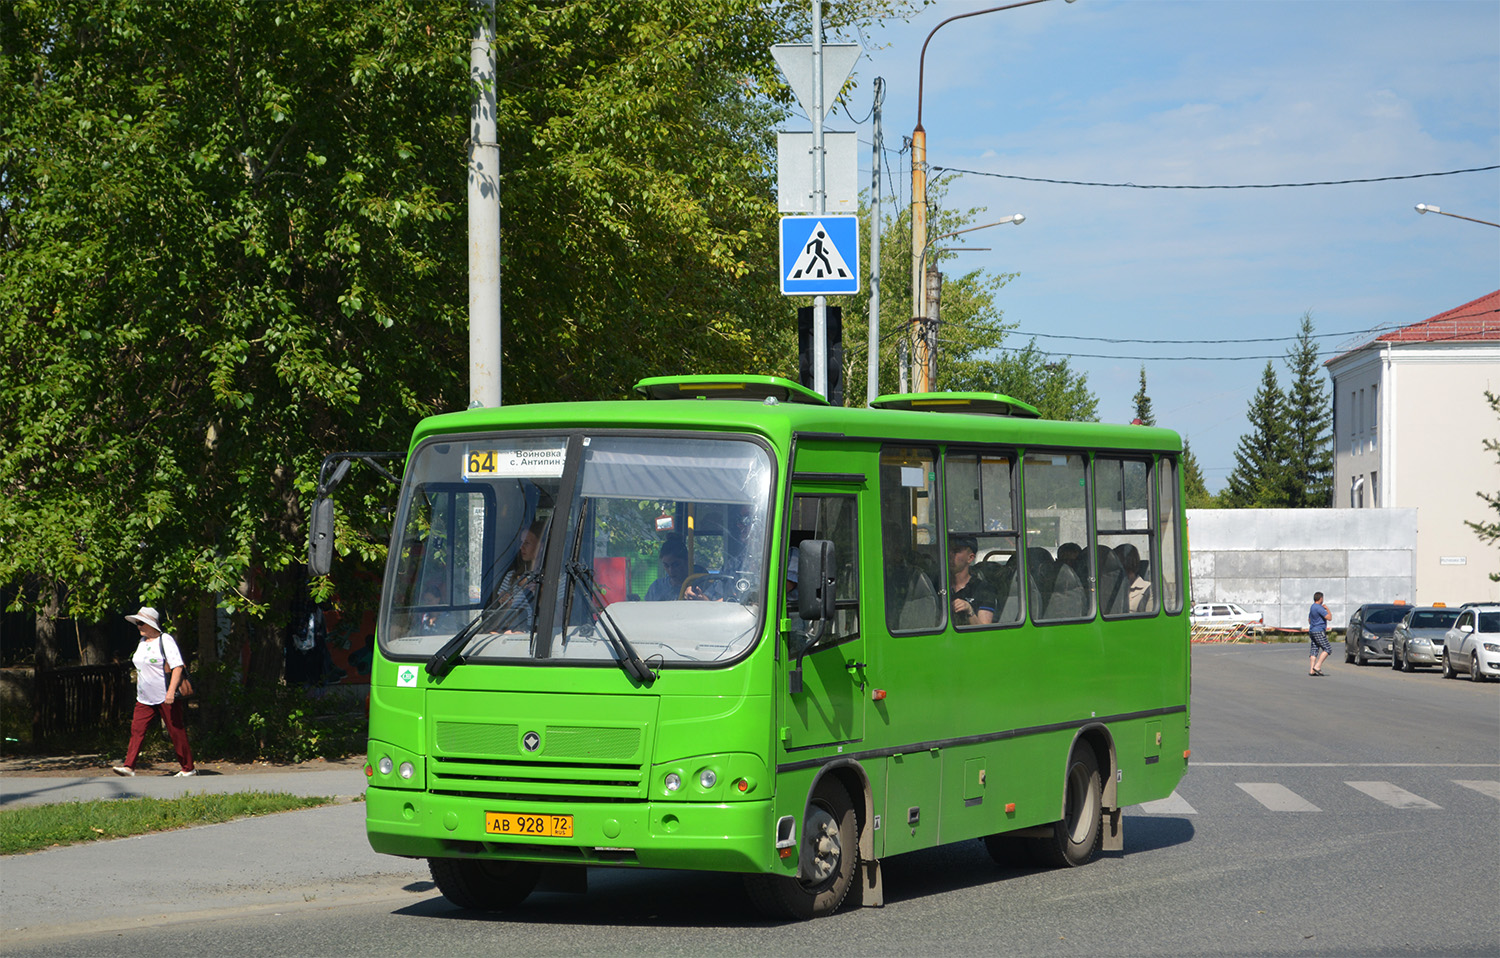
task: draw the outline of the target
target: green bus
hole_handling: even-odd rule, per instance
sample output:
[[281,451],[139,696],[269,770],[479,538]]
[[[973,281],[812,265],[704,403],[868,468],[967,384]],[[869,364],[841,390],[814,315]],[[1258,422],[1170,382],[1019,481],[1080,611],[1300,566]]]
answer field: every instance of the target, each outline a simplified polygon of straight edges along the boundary
[[1170,795],[1187,768],[1190,670],[1178,435],[1165,429],[1042,420],[1030,405],[990,393],[901,394],[847,409],[780,377],[649,378],[636,385],[637,400],[484,407],[422,420],[411,439],[384,580],[370,693],[367,836],[376,852],[428,859],[437,889],[461,908],[512,908],[537,887],[582,890],[589,867],[693,869],[743,873],[752,902],[769,914],[806,918],[834,912],[856,886],[863,905],[882,905],[882,859],[955,841],[983,840],[992,855],[1074,867],[1123,846],[1121,808]]

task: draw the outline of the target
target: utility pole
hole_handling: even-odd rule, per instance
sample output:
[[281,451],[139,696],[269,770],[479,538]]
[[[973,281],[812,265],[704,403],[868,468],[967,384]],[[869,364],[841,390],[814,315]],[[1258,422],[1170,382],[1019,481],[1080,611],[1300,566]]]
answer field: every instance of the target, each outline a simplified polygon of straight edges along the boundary
[[[812,56],[814,108],[812,118],[813,128],[814,178],[814,213],[820,216],[826,214],[824,131],[823,127],[824,107],[821,0],[811,0],[812,12]],[[813,341],[814,391],[826,398],[829,394],[827,363],[827,296],[817,294],[814,298]]]
[[495,70],[491,48],[494,31],[494,0],[474,0],[475,27],[471,42],[470,79],[472,96],[467,175],[469,262],[469,407],[500,407],[502,400],[501,340],[499,151],[497,139]]
[[870,292],[868,314],[867,369],[867,405],[872,404],[878,395],[879,353],[881,327],[880,310],[882,195],[883,190],[881,161],[883,148],[882,111],[885,81],[880,76],[874,79],[874,98],[872,110],[873,124],[872,183],[871,191],[872,203],[870,249]]

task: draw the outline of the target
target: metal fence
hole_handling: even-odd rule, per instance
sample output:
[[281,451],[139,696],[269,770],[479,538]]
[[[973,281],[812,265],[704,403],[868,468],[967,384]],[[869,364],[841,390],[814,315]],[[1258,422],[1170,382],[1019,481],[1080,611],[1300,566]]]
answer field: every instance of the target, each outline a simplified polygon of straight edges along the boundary
[[1191,641],[1199,643],[1227,643],[1257,641],[1263,639],[1266,630],[1263,625],[1256,623],[1223,623],[1221,624],[1195,624],[1191,626]]
[[42,743],[49,737],[123,721],[131,715],[136,697],[136,685],[132,678],[133,666],[129,661],[109,664],[66,667],[36,672],[34,680],[33,699],[34,712],[33,743]]

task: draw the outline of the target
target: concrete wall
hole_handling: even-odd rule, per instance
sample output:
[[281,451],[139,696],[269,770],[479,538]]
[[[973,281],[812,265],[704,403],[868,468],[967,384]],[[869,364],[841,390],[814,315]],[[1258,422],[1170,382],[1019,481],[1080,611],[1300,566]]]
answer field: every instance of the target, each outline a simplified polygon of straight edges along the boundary
[[1334,628],[1343,628],[1351,611],[1366,602],[1403,600],[1414,602],[1417,509],[1274,509],[1187,509],[1191,565],[1191,597],[1193,602],[1230,601],[1250,611],[1262,612],[1267,626],[1306,629],[1308,607],[1315,592],[1324,592]]

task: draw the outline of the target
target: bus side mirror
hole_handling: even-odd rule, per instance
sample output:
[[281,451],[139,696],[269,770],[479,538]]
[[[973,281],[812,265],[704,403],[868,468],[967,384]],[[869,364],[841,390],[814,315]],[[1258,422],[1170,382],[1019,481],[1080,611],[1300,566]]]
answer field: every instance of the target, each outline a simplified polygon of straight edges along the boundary
[[310,573],[315,576],[324,576],[330,573],[334,551],[335,535],[334,521],[335,517],[335,504],[332,498],[320,497],[314,501],[311,512],[309,528],[309,551],[308,564]]
[[807,621],[822,621],[834,618],[836,585],[834,546],[830,540],[806,540],[799,546],[798,583],[798,609],[800,617]]

